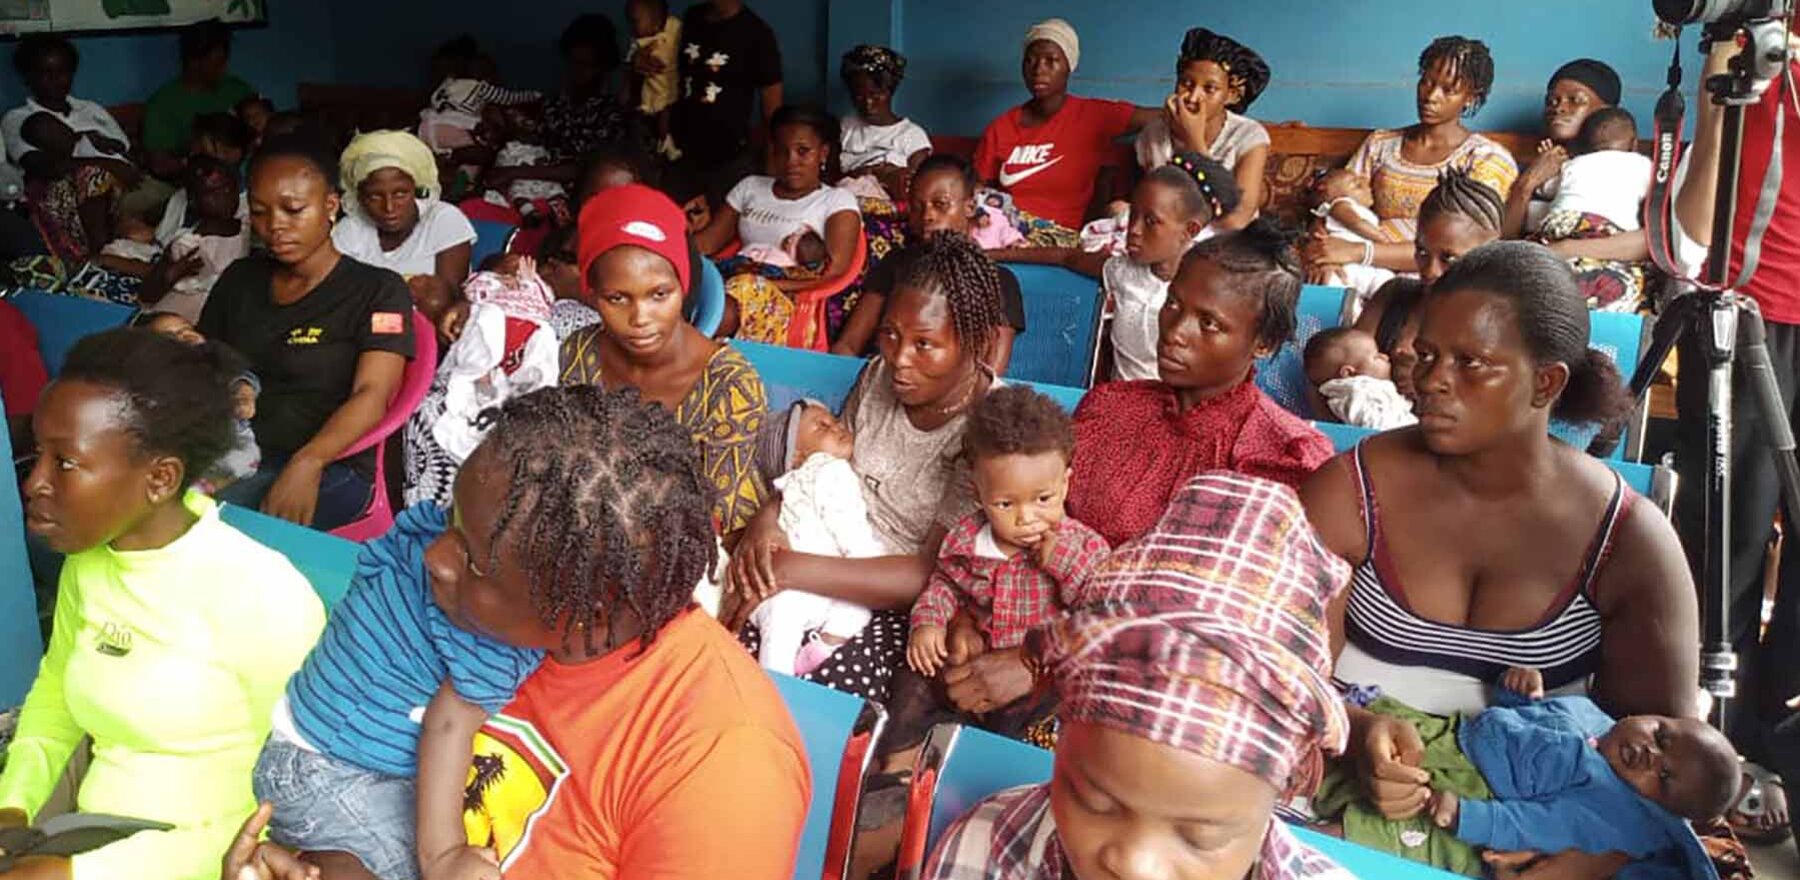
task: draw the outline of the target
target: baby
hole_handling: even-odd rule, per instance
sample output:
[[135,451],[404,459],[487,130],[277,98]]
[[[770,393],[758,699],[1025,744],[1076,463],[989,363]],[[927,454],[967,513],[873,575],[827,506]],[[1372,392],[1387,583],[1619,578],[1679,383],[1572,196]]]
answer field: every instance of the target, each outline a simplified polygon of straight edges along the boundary
[[238,167],[198,153],[188,159],[186,194],[197,220],[192,227],[179,232],[169,244],[164,261],[152,273],[139,296],[145,303],[155,303],[159,311],[173,312],[196,323],[214,284],[227,267],[250,253],[250,224],[239,216],[240,194]]
[[805,269],[813,271],[822,270],[829,256],[825,242],[819,234],[807,228],[803,228],[785,237],[777,247],[747,247],[743,249],[743,256],[760,263],[785,269]]
[[670,110],[676,99],[679,73],[677,53],[681,42],[682,22],[670,14],[665,0],[626,0],[626,16],[633,30],[633,45],[627,62],[634,65],[643,57],[653,59],[661,66],[653,73],[639,73],[634,78],[636,85],[635,104],[639,113],[654,120],[659,151],[672,161],[679,158],[670,135]]
[[[782,495],[778,522],[793,551],[842,558],[869,558],[892,553],[871,527],[861,479],[850,464],[855,445],[852,433],[819,401],[805,400],[794,403],[784,416],[771,416],[759,436],[756,462],[763,475]],[[793,675],[805,675],[822,664],[837,648],[861,632],[870,620],[869,608],[796,590],[785,590],[764,601],[751,615],[761,634],[759,660],[765,668]]]
[[[944,539],[933,575],[912,610],[906,669],[896,670],[891,683],[889,734],[884,736],[883,754],[892,755],[915,747],[936,722],[955,720],[1014,737],[1042,717],[1042,695],[1028,695],[977,717],[957,710],[945,695],[939,676],[946,664],[961,664],[986,650],[1006,650],[1022,644],[1026,633],[1055,614],[1080,602],[1090,577],[1111,552],[1105,540],[1087,526],[1067,516],[1065,506],[1074,441],[1071,420],[1055,401],[1027,387],[1009,385],[994,389],[971,411],[962,446],[981,508],[958,522]],[[947,626],[958,612],[971,616],[986,645],[950,644]]]
[[159,217],[161,209],[153,203],[135,205],[122,199],[113,219],[113,233],[115,238],[104,247],[96,261],[109,270],[140,278],[145,277],[163,250],[156,240],[156,223],[152,215]]
[[1013,247],[1025,242],[1025,237],[1011,220],[1010,211],[1013,207],[1011,196],[1003,192],[984,188],[978,192],[976,211],[969,230],[970,235],[983,250],[995,250]]
[[[260,464],[260,452],[252,425],[256,412],[256,405],[261,386],[258,376],[244,368],[230,386],[234,401],[234,442],[232,448],[199,480],[204,490],[214,492],[255,473]],[[187,319],[178,314],[167,312],[151,312],[140,319],[140,325],[152,331],[192,347],[207,344],[206,340]]]
[[[1386,241],[1380,230],[1380,220],[1373,210],[1373,195],[1369,182],[1348,169],[1342,168],[1326,172],[1313,184],[1310,194],[1316,232],[1328,237],[1363,244],[1372,244]],[[1393,277],[1394,272],[1371,265],[1348,264],[1331,270],[1334,282],[1357,291],[1360,299],[1365,301],[1384,283]]]
[[1491,707],[1477,714],[1448,718],[1425,715],[1385,696],[1368,704],[1369,712],[1405,721],[1420,735],[1424,750],[1415,765],[1429,772],[1431,794],[1421,817],[1387,820],[1363,800],[1352,773],[1333,771],[1313,802],[1325,814],[1342,810],[1342,835],[1352,841],[1470,876],[1483,876],[1483,864],[1475,848],[1503,851],[1624,853],[1648,870],[1617,875],[1717,879],[1717,874],[1687,821],[1708,821],[1721,815],[1735,799],[1741,771],[1735,750],[1720,732],[1695,719],[1637,715],[1614,721],[1585,696],[1544,697],[1544,679],[1539,669],[1511,668],[1502,673]]
[[1550,241],[1636,231],[1640,228],[1639,207],[1649,188],[1653,173],[1652,160],[1638,152],[1638,131],[1634,117],[1623,108],[1611,107],[1592,112],[1584,122],[1578,140],[1583,153],[1564,162],[1556,186],[1556,194],[1538,231],[1540,240]]
[[1308,400],[1315,418],[1382,431],[1417,423],[1409,401],[1401,395],[1391,376],[1390,359],[1379,350],[1373,334],[1349,326],[1320,331],[1309,340],[1304,350],[1303,364],[1306,372]]
[[233,112],[250,133],[251,153],[259,147],[265,137],[270,119],[277,112],[273,102],[268,98],[259,94],[249,96],[239,101],[233,108]]

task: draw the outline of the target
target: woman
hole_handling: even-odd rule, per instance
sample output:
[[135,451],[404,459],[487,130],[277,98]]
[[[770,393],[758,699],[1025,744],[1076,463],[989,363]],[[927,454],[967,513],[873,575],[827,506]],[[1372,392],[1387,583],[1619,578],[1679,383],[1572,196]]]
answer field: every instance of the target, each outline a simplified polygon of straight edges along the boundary
[[690,433],[699,448],[703,471],[716,493],[715,517],[721,535],[732,536],[744,527],[763,504],[764,489],[753,464],[755,441],[768,407],[763,386],[753,367],[737,350],[708,339],[683,318],[684,295],[698,282],[698,259],[687,244],[685,214],[666,196],[639,183],[615,188],[584,206],[579,223],[579,271],[587,304],[600,314],[601,322],[575,331],[562,343],[562,383],[636,388],[646,399],[666,406]]
[[366,508],[374,482],[374,449],[341,460],[342,453],[382,421],[414,351],[411,296],[397,274],[342,256],[333,243],[332,224],[340,206],[331,163],[305,138],[271,138],[250,165],[250,222],[269,251],[237,261],[220,276],[202,312],[198,328],[206,338],[223,342],[246,356],[263,385],[252,424],[263,456],[258,472],[218,493],[221,500],[252,507],[292,522],[327,530],[352,522]]
[[1419,206],[1445,170],[1460,169],[1502,194],[1509,192],[1518,174],[1516,163],[1504,147],[1464,126],[1463,119],[1480,111],[1493,84],[1494,64],[1484,43],[1457,36],[1437,38],[1420,56],[1417,96],[1418,123],[1401,130],[1374,131],[1353,156],[1347,166],[1370,185],[1385,242],[1365,243],[1318,237],[1306,243],[1304,254],[1312,270],[1358,263],[1400,271],[1412,271]]
[[571,187],[581,185],[582,162],[592,154],[613,145],[633,140],[639,135],[626,108],[606,90],[607,81],[620,62],[618,34],[611,20],[602,14],[580,15],[562,32],[558,45],[563,66],[563,90],[547,99],[543,107],[543,143],[551,152],[553,161],[548,164],[488,170],[482,179],[486,186],[503,191],[513,182],[521,180],[545,180]]
[[[967,160],[951,154],[939,154],[922,161],[910,183],[907,220],[913,240],[920,242],[940,233],[968,236],[975,207],[977,180]],[[831,351],[836,354],[859,357],[871,354],[886,302],[908,262],[917,257],[922,245],[915,245],[893,253],[868,272],[859,297]],[[1003,323],[995,327],[987,364],[996,375],[1005,375],[1015,337],[1025,331],[1025,314],[1022,291],[1014,274],[1004,265],[995,264],[999,274]]]
[[1073,247],[1093,196],[1096,176],[1109,157],[1114,139],[1136,133],[1165,112],[1160,108],[1141,108],[1125,102],[1084,98],[1068,94],[1068,80],[1080,61],[1078,34],[1068,22],[1054,17],[1031,27],[1023,42],[1022,78],[1032,97],[1025,103],[1007,111],[988,125],[975,152],[974,165],[981,178],[1010,193],[1017,208],[1059,228],[1035,228],[1029,237],[1035,246]]
[[1136,138],[1135,151],[1141,171],[1148,172],[1167,163],[1178,154],[1195,151],[1231,170],[1241,195],[1237,207],[1213,223],[1220,230],[1241,229],[1257,216],[1266,196],[1265,172],[1271,139],[1263,125],[1242,115],[1268,85],[1271,70],[1259,55],[1236,41],[1203,28],[1193,28],[1185,34],[1176,66],[1177,87],[1165,104],[1166,114],[1148,123]]
[[455,206],[439,200],[438,168],[431,150],[411,132],[377,131],[358,135],[342,153],[339,164],[343,191],[353,197],[343,218],[332,231],[331,238],[338,252],[370,266],[392,270],[406,280],[416,306],[437,324],[460,295],[461,285],[468,275],[476,234],[470,221]]
[[[959,236],[933,236],[889,296],[879,331],[880,357],[868,363],[845,405],[843,421],[856,437],[852,464],[865,480],[872,524],[883,542],[904,555],[873,559],[841,559],[792,552],[778,524],[780,501],[772,497],[755,516],[735,551],[730,570],[738,607],[724,617],[734,627],[742,624],[760,600],[782,589],[800,589],[876,609],[872,622],[805,678],[877,701],[887,700],[890,672],[903,661],[907,635],[907,611],[925,586],[948,526],[977,509],[967,466],[958,456],[969,411],[997,381],[985,365],[1000,312],[998,272],[970,240]],[[750,629],[744,634],[754,653],[759,635]]]
[[1035,668],[1056,687],[1062,724],[1051,782],[991,795],[948,829],[924,873],[933,880],[1067,880],[1123,877],[1252,880],[1349,879],[1349,873],[1291,836],[1273,808],[1317,778],[1320,750],[1339,751],[1347,728],[1340,701],[1330,684],[1330,646],[1323,615],[1349,573],[1321,544],[1290,488],[1227,473],[1207,473],[1188,481],[1146,540],[1121,551],[1096,575],[1089,603],[1031,636]]
[[[1546,137],[1539,147],[1539,154],[1518,178],[1507,195],[1504,233],[1507,238],[1536,236],[1554,198],[1563,164],[1575,153],[1583,122],[1595,111],[1618,105],[1622,90],[1618,74],[1607,64],[1593,59],[1577,59],[1558,69],[1547,85],[1543,118]],[[1568,260],[1590,305],[1633,312],[1642,302],[1650,256],[1647,236],[1640,230],[1623,231],[1613,227],[1595,228],[1585,219],[1581,228],[1548,244],[1552,251]]]
[[[1302,486],[1301,496],[1327,547],[1357,568],[1349,592],[1332,613],[1338,680],[1381,687],[1382,692],[1426,713],[1478,712],[1486,705],[1488,688],[1510,664],[1541,668],[1550,693],[1589,693],[1613,716],[1644,713],[1696,718],[1698,620],[1694,588],[1676,535],[1664,516],[1642,504],[1607,466],[1549,435],[1551,417],[1575,423],[1612,423],[1632,407],[1612,360],[1587,347],[1589,318],[1567,266],[1541,246],[1501,241],[1478,249],[1445,271],[1426,298],[1416,343],[1417,427],[1380,435],[1327,465]],[[1398,819],[1418,813],[1429,793],[1413,757],[1420,739],[1411,726],[1353,709],[1350,748],[1366,793],[1382,814]],[[1606,877],[1625,860],[1569,854],[1557,859],[1578,869],[1572,876]]]
[[1320,433],[1267,397],[1254,382],[1254,361],[1286,345],[1293,335],[1300,284],[1297,260],[1282,234],[1262,220],[1246,229],[1194,245],[1182,258],[1158,318],[1157,367],[1161,380],[1109,383],[1088,392],[1075,414],[1076,447],[1069,496],[1069,514],[1095,529],[1115,547],[1140,536],[1155,523],[1174,494],[1195,472],[1224,469],[1295,485],[1331,456],[1331,445]]
[[323,628],[324,610],[307,581],[289,562],[221,521],[216,503],[188,487],[232,446],[232,401],[218,351],[184,345],[142,328],[91,336],[77,344],[34,415],[38,458],[24,485],[29,530],[56,552],[69,554],[62,568],[51,643],[24,706],[0,776],[0,827],[23,827],[37,818],[84,738],[92,737],[94,755],[77,794],[79,810],[166,823],[169,830],[146,831],[71,857],[25,857],[0,874],[9,880],[67,880],[76,876],[187,880],[208,875],[230,838],[230,826],[254,804],[248,776],[270,727],[271,708]]
[[[496,859],[514,877],[740,877],[769,880],[791,876],[810,797],[809,773],[802,741],[773,683],[718,624],[692,604],[692,592],[714,560],[711,490],[684,425],[634,391],[576,387],[542,390],[508,401],[458,478],[451,527],[425,549],[424,563],[435,601],[454,623],[515,646],[549,653],[512,699],[474,738],[474,773],[463,814],[471,845],[462,853],[466,865]],[[273,846],[255,842],[270,808],[254,814],[224,859],[225,878],[306,878],[309,866]],[[327,878],[354,876],[319,861]]]
[[[735,239],[742,245],[747,263],[727,267],[727,312],[718,334],[778,345],[788,344],[790,322],[805,321],[807,336],[805,347],[823,347],[823,340],[810,339],[817,326],[809,313],[797,312],[793,295],[810,288],[836,284],[850,274],[862,226],[857,201],[851,193],[825,183],[838,143],[837,120],[817,107],[793,104],[777,110],[771,122],[767,166],[776,176],[750,175],[737,184],[696,240],[705,254],[717,254]],[[792,242],[809,233],[823,241],[827,259],[814,271],[772,270],[776,253],[794,249]]]

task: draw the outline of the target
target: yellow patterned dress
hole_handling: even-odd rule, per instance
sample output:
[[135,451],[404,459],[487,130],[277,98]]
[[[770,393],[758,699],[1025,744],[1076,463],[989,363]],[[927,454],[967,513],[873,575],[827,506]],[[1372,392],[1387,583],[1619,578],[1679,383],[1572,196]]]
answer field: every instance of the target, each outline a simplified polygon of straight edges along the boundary
[[[754,465],[755,443],[768,407],[763,384],[753,366],[735,349],[722,345],[712,354],[702,375],[678,405],[674,414],[678,422],[689,430],[700,453],[703,471],[718,493],[714,517],[722,536],[741,530],[761,506],[767,493]],[[604,332],[597,324],[577,331],[561,343],[562,385],[592,384],[605,386],[599,352]]]
[[1374,211],[1381,220],[1381,230],[1389,242],[1409,242],[1415,238],[1420,204],[1436,186],[1441,172],[1451,168],[1468,171],[1474,179],[1493,188],[1505,200],[1519,172],[1512,155],[1501,145],[1478,133],[1470,133],[1464,143],[1443,160],[1431,165],[1419,165],[1406,160],[1401,154],[1405,130],[1378,130],[1371,133],[1349,161],[1347,168],[1369,181],[1374,198]]

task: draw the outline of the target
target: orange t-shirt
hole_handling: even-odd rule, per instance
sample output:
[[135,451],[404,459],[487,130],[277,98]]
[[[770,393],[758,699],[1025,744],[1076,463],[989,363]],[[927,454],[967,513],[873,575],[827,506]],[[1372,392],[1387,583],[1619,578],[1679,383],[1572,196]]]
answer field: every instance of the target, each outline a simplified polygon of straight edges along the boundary
[[472,844],[494,846],[508,878],[786,878],[791,876],[810,796],[810,775],[801,738],[774,684],[728,633],[704,613],[688,611],[666,626],[644,655],[634,657],[635,645],[582,665],[563,665],[547,659],[525,683],[512,703],[486,723],[476,737],[465,825]]

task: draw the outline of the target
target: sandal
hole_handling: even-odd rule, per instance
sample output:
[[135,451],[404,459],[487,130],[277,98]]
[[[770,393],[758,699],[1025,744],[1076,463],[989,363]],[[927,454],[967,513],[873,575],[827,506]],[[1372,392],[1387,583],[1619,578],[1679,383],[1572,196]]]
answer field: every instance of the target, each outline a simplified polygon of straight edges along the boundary
[[1781,777],[1751,762],[1744,762],[1743,785],[1739,797],[1727,814],[1726,821],[1736,836],[1747,845],[1764,846],[1782,843],[1792,836],[1788,813],[1788,804]]

